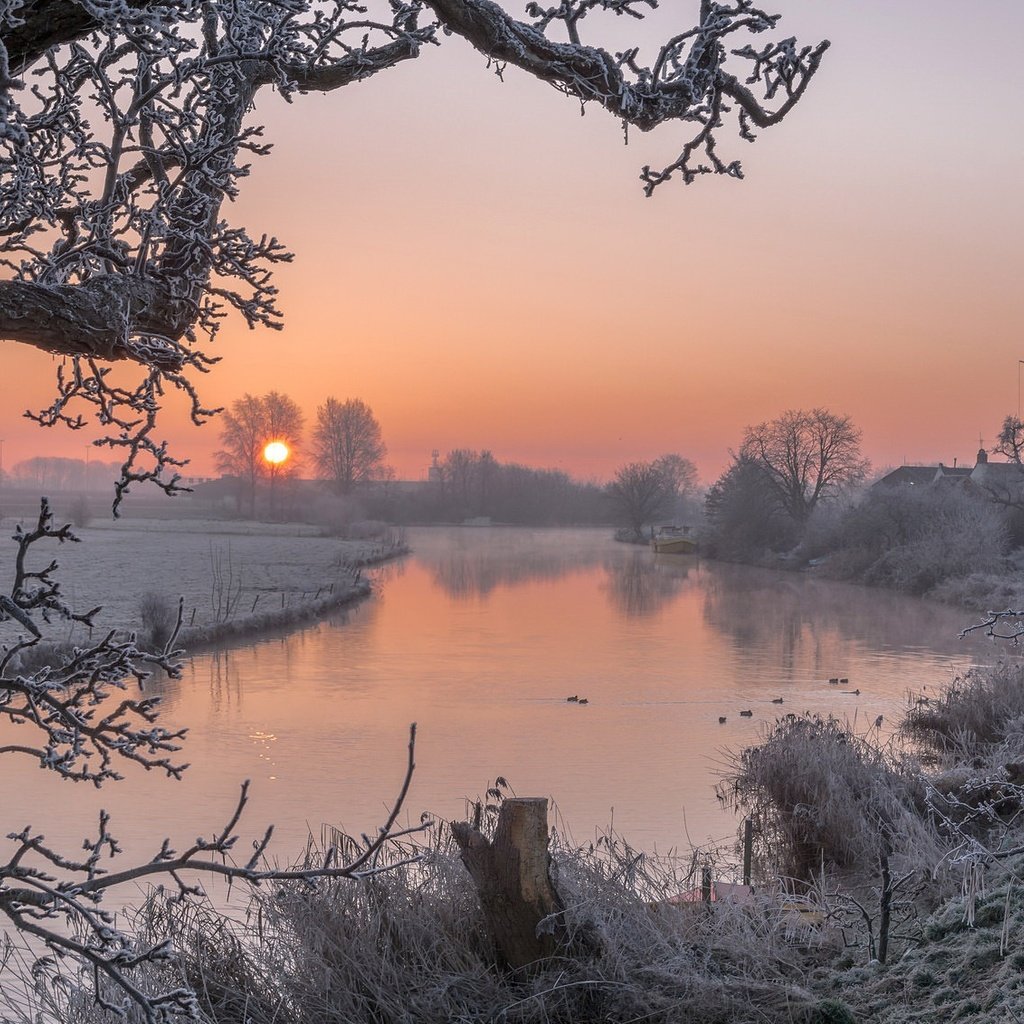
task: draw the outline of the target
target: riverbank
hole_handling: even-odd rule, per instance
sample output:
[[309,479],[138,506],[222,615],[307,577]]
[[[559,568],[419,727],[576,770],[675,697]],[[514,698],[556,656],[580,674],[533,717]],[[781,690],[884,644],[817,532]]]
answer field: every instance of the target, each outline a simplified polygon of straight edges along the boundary
[[[234,1024],[241,1004],[248,1024],[324,1024],[339,1020],[433,1024],[440,1021],[594,1024],[604,1021],[710,1024],[751,1020],[774,1024],[928,1024],[939,1019],[999,1024],[1017,1020],[1024,995],[1024,954],[1018,948],[1024,913],[1020,893],[1022,826],[1017,816],[1024,795],[1023,740],[1015,724],[1024,716],[1024,672],[1019,664],[972,673],[910,712],[900,735],[913,743],[901,749],[830,720],[794,716],[731,760],[724,782],[761,801],[754,887],[717,884],[727,875],[730,852],[725,848],[642,855],[612,830],[576,845],[560,829],[550,838],[551,874],[565,909],[558,915],[559,953],[524,970],[510,969],[492,940],[491,926],[446,821],[438,820],[425,839],[405,835],[382,852],[371,885],[350,880],[288,882],[254,890],[249,911],[227,915],[210,904],[177,903],[156,892],[133,925],[147,942],[170,938],[175,952],[167,964],[141,968],[147,992],[184,983],[196,989],[203,1024]],[[36,986],[40,1020],[90,1024],[111,1021],[65,985]],[[361,844],[327,828],[319,843],[312,840],[301,867],[309,871],[330,845],[335,856],[356,856]],[[499,779],[476,811],[484,837],[490,838],[508,786]],[[810,867],[811,875],[779,877],[780,864],[795,868],[794,855]],[[710,900],[702,893],[705,878],[714,878]]]
[[161,644],[173,627],[180,601],[182,610],[181,644],[189,649],[259,634],[270,629],[313,620],[370,593],[369,583],[362,577],[362,569],[408,553],[403,534],[396,530],[371,539],[348,540],[322,536],[318,529],[303,524],[232,521],[124,519],[74,529],[81,542],[40,553],[40,557],[57,558],[62,591],[69,606],[79,613],[99,606],[93,629],[74,622],[52,637],[58,642],[81,643],[97,632],[113,629],[136,633],[144,643]]

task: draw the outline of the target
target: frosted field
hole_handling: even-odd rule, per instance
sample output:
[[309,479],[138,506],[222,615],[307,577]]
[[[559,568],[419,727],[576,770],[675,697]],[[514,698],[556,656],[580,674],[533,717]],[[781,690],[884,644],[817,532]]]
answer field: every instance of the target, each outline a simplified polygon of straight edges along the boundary
[[[99,521],[88,527],[72,529],[82,543],[40,543],[33,545],[30,568],[43,568],[52,557],[60,563],[59,577],[67,603],[78,613],[102,605],[94,621],[97,629],[119,628],[136,630],[141,628],[140,606],[143,595],[150,591],[175,602],[184,597],[184,626],[207,627],[222,621],[235,621],[256,615],[293,609],[352,587],[357,567],[380,559],[385,553],[381,542],[344,540],[319,536],[317,528],[300,524],[271,524],[190,519],[175,520],[127,519],[119,521]],[[0,591],[9,590],[16,545],[8,539],[19,520],[29,529],[35,525],[32,519],[9,516],[0,521]],[[85,627],[70,623],[52,634],[54,639],[80,639],[86,635]]]

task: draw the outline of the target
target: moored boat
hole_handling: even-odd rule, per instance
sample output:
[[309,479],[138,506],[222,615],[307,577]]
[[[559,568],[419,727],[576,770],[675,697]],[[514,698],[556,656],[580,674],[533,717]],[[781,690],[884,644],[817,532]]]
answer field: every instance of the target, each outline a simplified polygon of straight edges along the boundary
[[689,535],[689,527],[667,526],[662,526],[653,533],[650,542],[652,549],[657,553],[691,554],[696,551],[697,545],[696,540]]

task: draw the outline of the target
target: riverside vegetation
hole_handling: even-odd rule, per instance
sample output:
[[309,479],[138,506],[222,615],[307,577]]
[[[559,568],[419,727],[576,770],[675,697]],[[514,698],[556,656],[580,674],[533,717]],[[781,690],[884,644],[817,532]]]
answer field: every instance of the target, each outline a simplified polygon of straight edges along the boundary
[[[149,992],[185,984],[198,995],[198,1019],[207,1024],[327,1024],[333,1022],[515,1021],[520,1022],[661,1021],[851,1024],[857,1021],[1009,1020],[1024,998],[1024,958],[1018,943],[1024,923],[1024,825],[1024,666],[1009,662],[961,675],[939,697],[916,699],[895,737],[883,742],[877,727],[859,735],[836,719],[790,715],[779,719],[758,745],[734,753],[718,788],[722,798],[755,821],[754,898],[702,903],[698,889],[705,869],[727,878],[736,851],[699,849],[684,857],[645,855],[611,832],[582,846],[553,831],[550,848],[552,877],[564,903],[568,937],[559,954],[517,971],[503,966],[484,922],[476,891],[443,822],[424,840],[398,839],[381,853],[380,872],[362,880],[305,880],[254,888],[244,913],[154,892],[134,916],[133,927],[147,944],[169,936],[175,951],[168,961],[143,967],[140,985]],[[44,962],[25,975],[25,995],[43,1020],[97,1024],[115,1019],[95,1003],[87,985],[56,962]],[[366,842],[328,830],[306,850],[302,868],[316,867],[328,848],[351,860]],[[500,779],[474,811],[485,832],[509,791]]]

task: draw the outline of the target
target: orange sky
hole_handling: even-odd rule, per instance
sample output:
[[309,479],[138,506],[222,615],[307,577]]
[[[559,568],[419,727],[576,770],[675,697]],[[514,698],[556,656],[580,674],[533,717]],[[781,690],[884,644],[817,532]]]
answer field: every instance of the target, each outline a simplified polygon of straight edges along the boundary
[[[257,165],[228,217],[283,239],[298,255],[277,277],[287,322],[282,334],[229,325],[216,347],[225,360],[203,383],[208,404],[228,403],[246,391],[285,390],[312,415],[326,396],[363,398],[377,413],[399,477],[421,477],[433,448],[490,448],[499,457],[605,479],[623,462],[675,450],[695,460],[707,481],[719,474],[745,426],[793,407],[825,406],[852,416],[876,465],[974,458],[980,433],[989,446],[1003,416],[1018,409],[1018,358],[1024,358],[1021,240],[1024,236],[1024,143],[1017,128],[1024,73],[1015,49],[1024,34],[1024,6],[1017,0],[777,0],[785,34],[834,44],[799,108],[753,146],[723,135],[719,151],[743,158],[748,179],[669,183],[647,201],[637,178],[641,166],[673,160],[682,132],[672,126],[623,144],[618,123],[594,108],[580,119],[578,104],[511,69],[500,83],[462,40],[447,38],[412,62],[326,97],[299,97],[291,107],[264,93],[256,112],[276,150]],[[50,358],[10,342],[0,347],[0,430],[6,467],[37,452],[83,456],[85,439],[36,429],[17,413],[49,396]],[[601,42],[649,45],[690,24],[697,0],[670,0],[647,24],[611,17]],[[164,432],[200,473],[211,472],[218,428],[192,429],[175,411]]]

